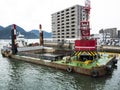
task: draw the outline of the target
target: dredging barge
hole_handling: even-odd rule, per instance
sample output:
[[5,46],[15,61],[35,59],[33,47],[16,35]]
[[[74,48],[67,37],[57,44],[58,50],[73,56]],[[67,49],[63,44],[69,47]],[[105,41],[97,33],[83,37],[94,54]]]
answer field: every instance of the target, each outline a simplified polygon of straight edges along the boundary
[[[21,60],[29,62],[43,65],[51,67],[58,69],[62,69],[67,71],[70,72],[74,72],[82,74],[89,75],[93,77],[98,77],[106,75],[111,74],[113,69],[116,65],[117,63],[116,56],[108,54],[109,53],[99,53],[97,50],[96,43],[96,39],[91,39],[90,36],[90,28],[89,21],[90,5],[89,0],[86,0],[85,6],[84,8],[86,15],[86,19],[80,22],[81,39],[80,40],[76,40],[75,43],[74,47],[75,47],[73,52],[68,52],[70,53],[66,55],[64,54],[53,54],[55,51],[54,49],[46,48],[47,47],[42,47],[42,45],[43,45],[43,33],[44,32],[40,31],[40,44],[41,46],[37,46],[37,47],[41,47],[41,48],[38,49],[38,51],[46,51],[47,54],[38,54],[34,55],[33,51],[28,50],[24,51],[19,51],[17,47],[16,40],[16,28],[14,24],[11,32],[12,36],[12,48],[10,48],[6,47],[6,48],[1,50],[1,54],[4,56],[5,56],[19,60]],[[51,52],[52,54],[48,54],[48,51],[50,51],[49,53]],[[31,47],[24,47],[27,48],[33,48]],[[40,30],[41,30],[41,24],[40,26]],[[36,51],[35,48],[34,51]],[[61,51],[64,52],[64,50]]]
[[[113,55],[105,53],[99,53],[99,56],[97,52],[83,51],[75,51],[71,54],[70,54],[67,56],[64,55],[59,53],[60,54],[54,54],[55,50],[51,48],[42,47],[42,49],[40,49],[32,51],[21,51],[19,52],[15,55],[11,54],[9,57],[12,58],[17,59],[15,60],[20,60],[32,63],[43,65],[55,68],[56,69],[61,69],[66,71],[69,72],[74,73],[72,72],[88,75],[94,77],[98,77],[111,74],[113,70],[117,63],[116,57]],[[40,52],[42,52],[44,49],[44,54],[34,54],[39,51]],[[8,54],[5,54],[4,56],[6,55],[8,57]],[[36,47],[38,47],[37,45]]]
[[[93,77],[98,77],[106,75],[111,74],[113,69],[116,65],[117,63],[116,56],[114,55],[109,54],[105,53],[100,53],[95,50],[94,51],[95,47],[93,49],[94,44],[95,44],[95,40],[79,40],[81,41],[76,41],[75,45],[76,44],[79,44],[76,42],[79,42],[80,45],[82,41],[82,45],[80,46],[84,47],[80,51],[77,45],[74,51],[69,51],[61,50],[61,53],[57,53],[55,49],[41,46],[27,47],[22,47],[21,52],[19,49],[21,48],[17,48],[17,50],[15,45],[14,48],[4,47],[4,49],[1,49],[1,54],[5,57],[13,58],[17,60],[20,60],[32,63],[43,65],[55,68],[56,69],[62,69],[67,71],[68,72],[74,72],[82,74],[89,75]],[[87,41],[89,44],[90,42],[94,43],[92,47],[93,48],[89,48],[89,50],[84,50],[87,48],[85,47],[83,46],[86,45]],[[84,45],[83,43],[84,41]],[[64,52],[66,53],[63,53]],[[40,53],[42,54],[39,54]]]

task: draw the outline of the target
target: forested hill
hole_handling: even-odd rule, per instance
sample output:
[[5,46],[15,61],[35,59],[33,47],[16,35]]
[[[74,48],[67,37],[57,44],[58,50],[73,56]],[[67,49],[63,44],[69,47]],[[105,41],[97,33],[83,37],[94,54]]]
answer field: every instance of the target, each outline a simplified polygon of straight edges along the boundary
[[[32,30],[28,32],[26,31],[21,27],[17,25],[16,24],[17,35],[19,33],[25,36],[26,39],[34,39],[39,38],[39,31],[37,30]],[[10,39],[11,37],[11,25],[10,25],[6,27],[4,27],[0,26],[0,39]],[[44,34],[44,38],[51,38],[51,33],[44,31],[43,34]]]

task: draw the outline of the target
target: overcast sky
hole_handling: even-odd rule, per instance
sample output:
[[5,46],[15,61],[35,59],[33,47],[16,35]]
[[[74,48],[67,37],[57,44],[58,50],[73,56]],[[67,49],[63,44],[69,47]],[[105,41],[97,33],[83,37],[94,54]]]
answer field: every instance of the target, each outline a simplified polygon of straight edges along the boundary
[[[55,13],[56,12],[72,6],[77,4],[82,5],[84,5],[84,1],[86,0],[0,0],[0,25],[5,27],[11,24],[16,24],[20,26],[26,30],[29,31],[33,29],[39,29],[39,24],[42,24],[42,29],[47,31],[50,32],[51,32],[51,14]],[[91,12],[90,16],[91,30],[92,33],[98,33],[99,30],[103,28],[103,29],[107,28],[111,28],[115,27],[119,29],[120,29],[120,0],[91,0]]]

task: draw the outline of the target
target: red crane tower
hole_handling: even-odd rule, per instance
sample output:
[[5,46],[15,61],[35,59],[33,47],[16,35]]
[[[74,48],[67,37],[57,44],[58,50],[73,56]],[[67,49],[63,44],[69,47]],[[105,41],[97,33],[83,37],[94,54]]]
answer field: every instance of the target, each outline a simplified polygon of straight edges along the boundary
[[86,0],[85,3],[85,7],[84,5],[83,9],[85,13],[85,17],[86,17],[84,20],[80,21],[80,25],[81,39],[80,40],[76,40],[75,43],[75,50],[78,51],[89,51],[87,50],[92,51],[96,50],[96,40],[92,39],[90,39],[90,20],[89,22],[90,11],[91,7],[90,6],[90,0]]
[[80,22],[80,27],[82,40],[83,39],[87,38],[85,39],[89,38],[90,34],[90,24],[89,20],[90,8],[90,1],[88,0],[85,1],[85,6],[83,7],[84,13],[85,11],[86,18]]

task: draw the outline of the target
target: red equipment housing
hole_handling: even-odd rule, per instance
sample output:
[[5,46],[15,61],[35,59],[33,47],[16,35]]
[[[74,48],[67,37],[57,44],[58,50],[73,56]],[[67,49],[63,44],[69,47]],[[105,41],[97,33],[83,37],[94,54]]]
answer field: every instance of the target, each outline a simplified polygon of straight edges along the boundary
[[75,51],[95,51],[96,49],[96,40],[76,40],[75,43]]

